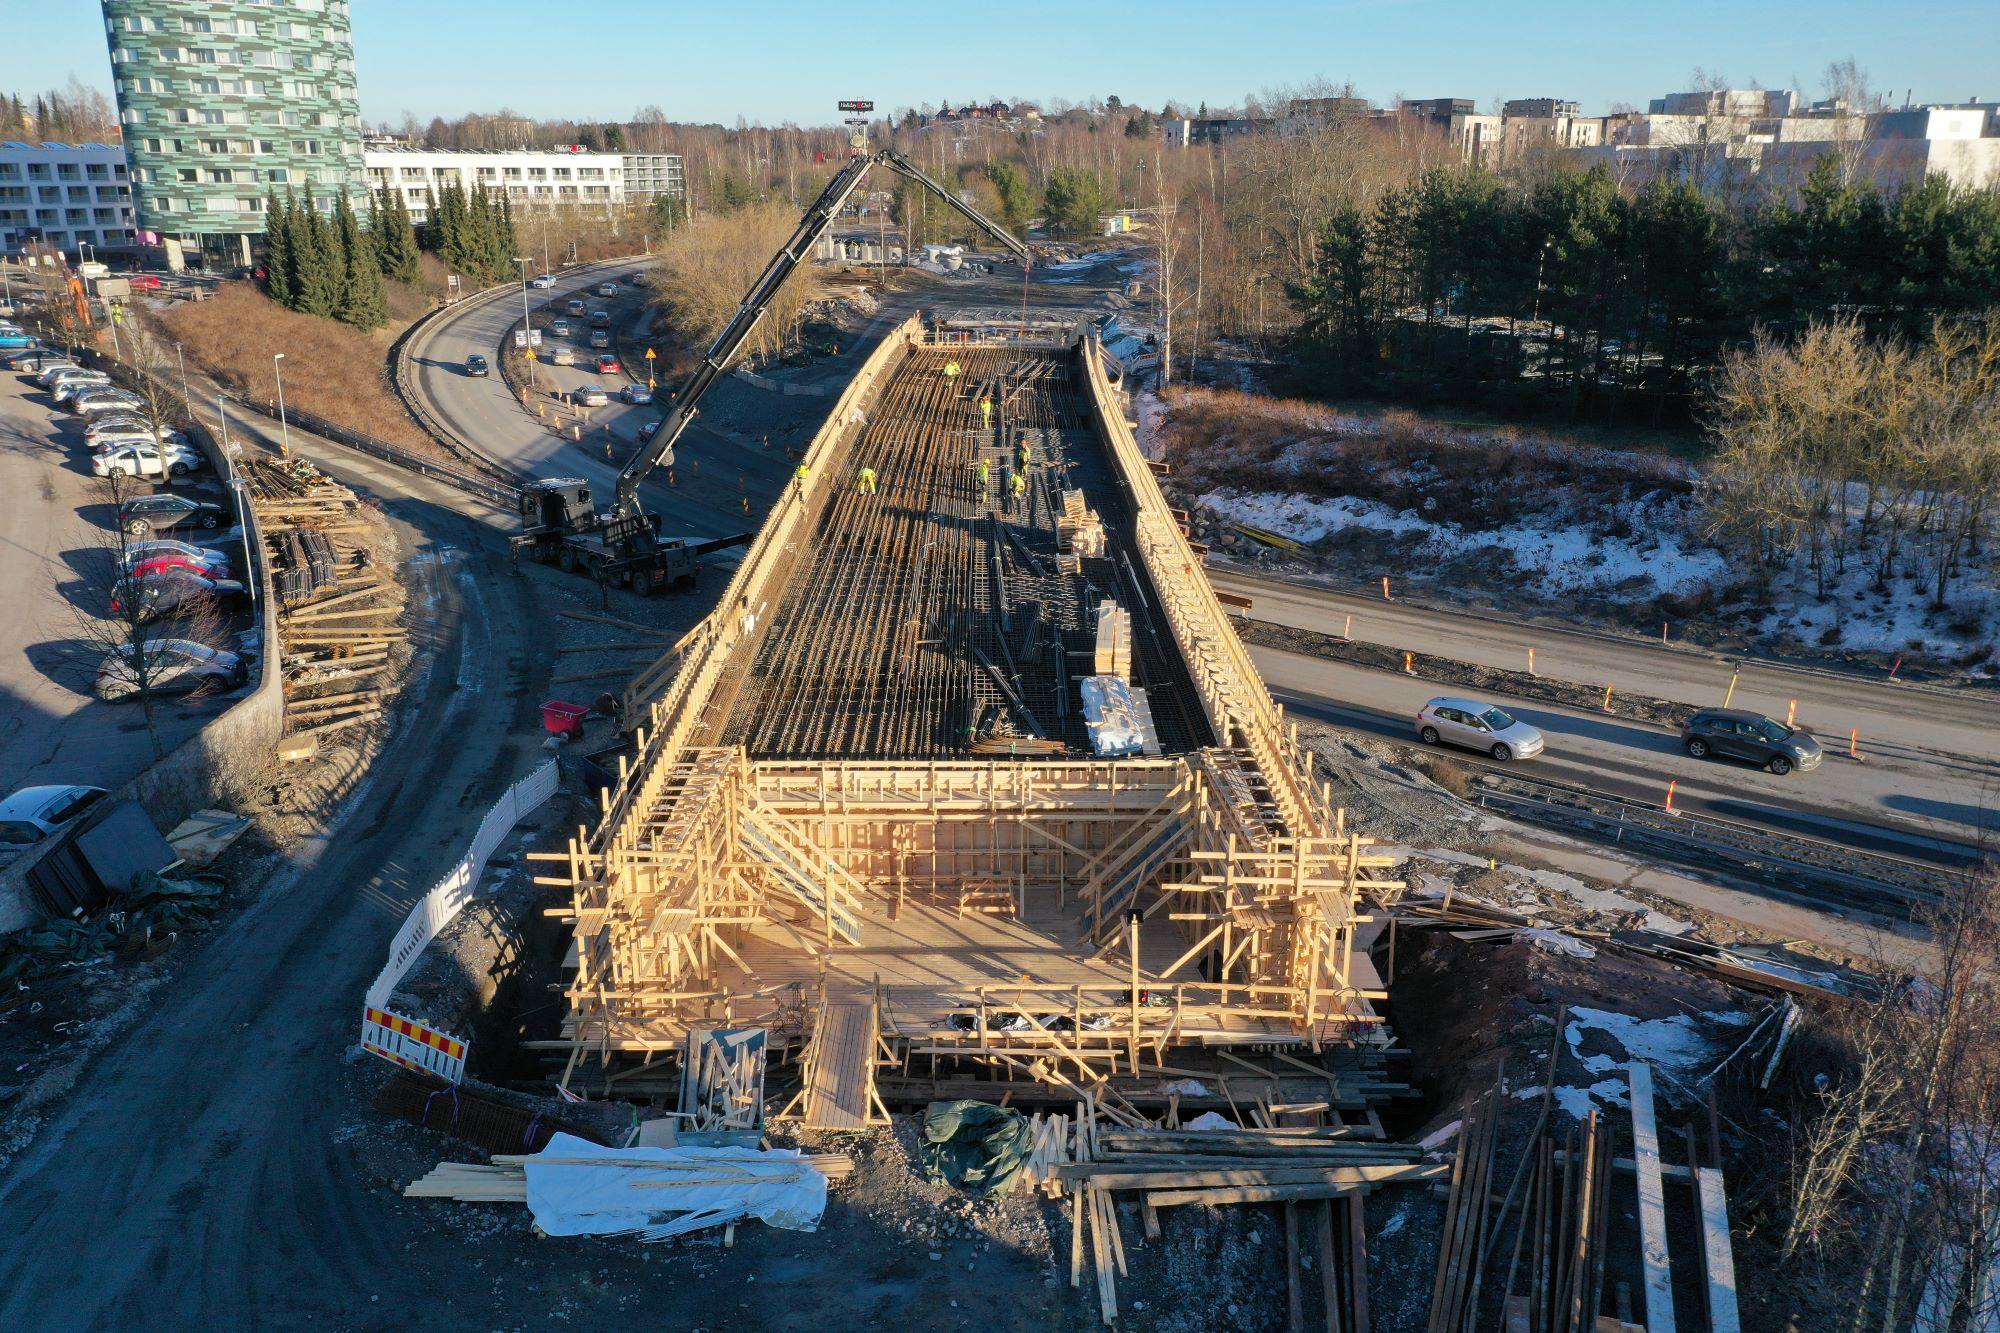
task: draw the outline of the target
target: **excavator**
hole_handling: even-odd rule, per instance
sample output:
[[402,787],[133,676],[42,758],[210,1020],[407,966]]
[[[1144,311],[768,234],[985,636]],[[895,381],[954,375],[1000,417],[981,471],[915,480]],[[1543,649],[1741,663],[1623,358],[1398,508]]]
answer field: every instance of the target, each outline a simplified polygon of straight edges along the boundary
[[[1032,257],[1028,247],[940,184],[902,154],[892,149],[871,149],[858,121],[851,121],[850,158],[802,217],[793,235],[775,255],[673,400],[674,406],[653,435],[617,476],[611,510],[596,510],[588,481],[572,477],[535,480],[523,488],[520,500],[521,531],[511,539],[517,553],[613,584],[624,584],[642,596],[694,582],[701,555],[749,542],[748,532],[708,540],[660,535],[660,517],[646,512],[639,499],[639,486],[657,467],[673,465],[675,446],[699,415],[703,399],[761,321],[789,275],[805,261],[872,168],[882,166],[926,189],[1029,265]],[[842,110],[872,109],[872,103],[842,103]]]

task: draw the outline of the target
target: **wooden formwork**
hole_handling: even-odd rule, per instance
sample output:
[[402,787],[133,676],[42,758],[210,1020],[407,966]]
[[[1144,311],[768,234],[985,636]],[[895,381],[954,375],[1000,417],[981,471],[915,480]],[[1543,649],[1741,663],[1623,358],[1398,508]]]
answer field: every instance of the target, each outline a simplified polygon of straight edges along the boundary
[[[969,1055],[1097,1094],[1107,1073],[1160,1065],[1174,1046],[1275,1047],[1374,1040],[1379,982],[1354,945],[1364,897],[1393,894],[1401,885],[1378,877],[1390,863],[1336,811],[1230,625],[1146,465],[1092,344],[1079,350],[1095,426],[1137,516],[1116,537],[1144,577],[1221,745],[1168,757],[1109,760],[977,758],[946,762],[764,760],[714,743],[714,699],[754,644],[759,618],[781,585],[808,506],[788,507],[758,539],[717,612],[677,647],[673,670],[660,672],[636,758],[601,797],[602,817],[562,854],[577,938],[565,1039],[576,1059],[677,1050],[689,1029],[750,1024],[771,1027],[776,1045],[803,1046],[836,1005],[866,1004],[881,1052]],[[856,384],[875,385],[921,332],[909,325],[871,360]],[[854,414],[845,400],[807,458],[825,456]]]

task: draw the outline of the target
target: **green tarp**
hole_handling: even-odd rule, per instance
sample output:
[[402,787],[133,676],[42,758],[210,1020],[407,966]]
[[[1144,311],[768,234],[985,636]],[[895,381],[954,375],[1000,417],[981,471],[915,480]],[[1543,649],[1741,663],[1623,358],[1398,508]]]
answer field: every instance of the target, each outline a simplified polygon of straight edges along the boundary
[[1018,1111],[983,1102],[965,1100],[931,1103],[924,1114],[922,1158],[929,1175],[963,1188],[980,1198],[1007,1192],[1032,1152],[1032,1134],[1026,1120]]

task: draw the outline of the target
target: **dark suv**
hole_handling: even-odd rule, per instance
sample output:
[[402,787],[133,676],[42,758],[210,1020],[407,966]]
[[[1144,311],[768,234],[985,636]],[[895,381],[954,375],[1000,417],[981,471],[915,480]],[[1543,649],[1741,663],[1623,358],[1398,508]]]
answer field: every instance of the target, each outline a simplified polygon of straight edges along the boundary
[[1824,759],[1824,751],[1813,737],[1756,713],[1742,710],[1710,709],[1696,713],[1683,724],[1680,735],[1687,752],[1696,759],[1717,756],[1750,761],[1781,777],[1795,770],[1804,772],[1817,768]]

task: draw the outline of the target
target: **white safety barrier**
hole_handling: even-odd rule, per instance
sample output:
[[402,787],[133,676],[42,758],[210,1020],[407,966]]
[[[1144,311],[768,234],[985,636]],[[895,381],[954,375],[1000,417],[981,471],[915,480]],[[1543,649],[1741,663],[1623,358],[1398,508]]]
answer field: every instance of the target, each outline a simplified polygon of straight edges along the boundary
[[[537,809],[558,789],[558,765],[553,759],[509,788],[483,819],[465,855],[414,906],[394,938],[388,960],[367,991],[362,1036],[364,1048],[396,1059],[385,1047],[385,1026],[403,1037],[415,1035],[403,1029],[420,1029],[428,1036],[430,1028],[386,1009],[390,995],[425,947],[472,900],[489,858],[520,819]],[[452,1053],[458,1074],[462,1076],[463,1042],[446,1034],[434,1035],[459,1047]],[[417,1035],[417,1042],[438,1051],[440,1045]],[[433,1071],[451,1076],[446,1070],[433,1067]]]

